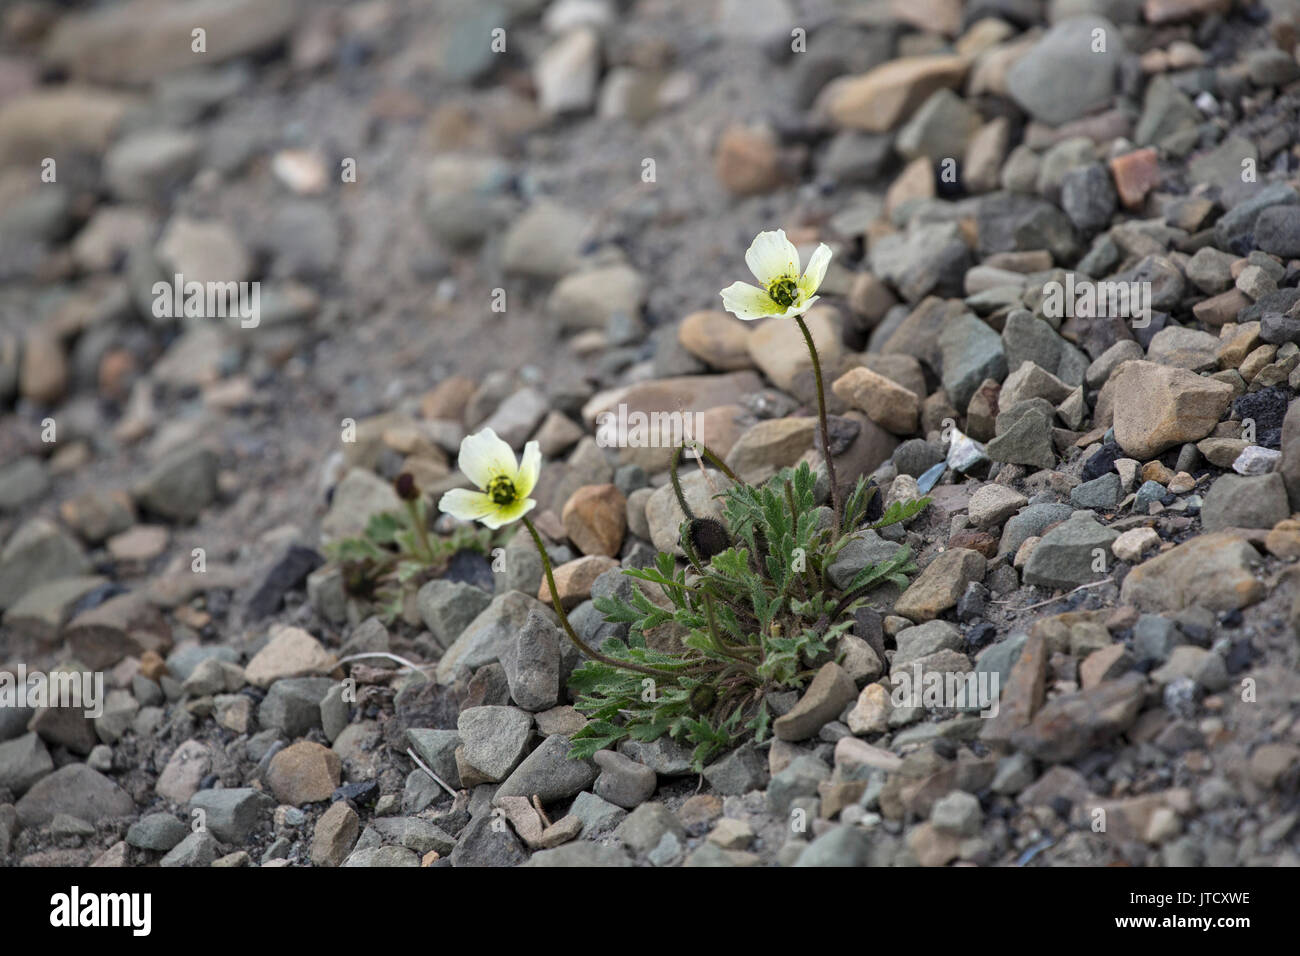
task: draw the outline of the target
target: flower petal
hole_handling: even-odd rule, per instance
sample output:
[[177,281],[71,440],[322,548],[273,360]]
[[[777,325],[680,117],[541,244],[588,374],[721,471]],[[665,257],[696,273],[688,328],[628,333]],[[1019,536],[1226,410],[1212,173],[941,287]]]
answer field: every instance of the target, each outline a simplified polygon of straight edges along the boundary
[[471,521],[482,520],[499,509],[487,494],[466,489],[453,489],[443,494],[438,503],[439,510],[463,521]]
[[743,282],[736,282],[720,291],[724,307],[742,320],[752,320],[783,312],[782,308],[775,303],[765,291]]
[[516,494],[521,497],[526,497],[535,487],[539,476],[542,457],[538,441],[529,441],[525,445],[518,474],[515,480],[515,486]]
[[791,318],[804,315],[809,311],[813,304],[820,300],[820,296],[814,295],[810,297],[804,298],[786,310],[782,317]]
[[476,434],[465,437],[460,446],[458,467],[478,488],[485,489],[492,478],[499,475],[505,475],[514,481],[518,467],[513,451],[509,445],[497,436],[491,428],[486,428]]
[[832,256],[831,250],[826,244],[821,243],[811,256],[806,270],[799,281],[799,287],[805,296],[813,296],[823,281]]
[[799,276],[800,268],[798,249],[787,238],[783,230],[760,232],[754,239],[745,255],[746,263],[755,277],[765,289],[775,280],[784,276],[795,278]]
[[487,527],[494,530],[504,525],[515,521],[524,516],[536,506],[536,500],[529,498],[520,498],[507,507],[496,506],[493,512],[481,519],[483,524]]

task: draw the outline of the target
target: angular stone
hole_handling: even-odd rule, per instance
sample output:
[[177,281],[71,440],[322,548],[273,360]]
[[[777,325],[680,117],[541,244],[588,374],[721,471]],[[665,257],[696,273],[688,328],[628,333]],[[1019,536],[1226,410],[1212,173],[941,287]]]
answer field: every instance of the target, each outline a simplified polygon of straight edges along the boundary
[[818,733],[822,726],[837,717],[844,707],[856,698],[857,690],[852,680],[837,663],[829,662],[823,665],[796,705],[774,722],[773,730],[778,739],[790,741],[804,740]]

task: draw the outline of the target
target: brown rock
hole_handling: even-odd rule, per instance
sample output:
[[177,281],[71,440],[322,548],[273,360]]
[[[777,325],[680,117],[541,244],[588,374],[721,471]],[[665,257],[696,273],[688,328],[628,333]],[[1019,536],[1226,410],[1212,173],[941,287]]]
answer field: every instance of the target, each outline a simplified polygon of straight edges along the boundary
[[1047,703],[1026,728],[1013,734],[1011,744],[1037,759],[1051,763],[1068,762],[1107,742],[1130,727],[1138,716],[1145,695],[1145,679],[1139,674],[1129,674],[1117,680],[1109,681],[1088,690],[1060,696]]
[[626,530],[626,498],[614,484],[583,485],[570,496],[563,509],[562,518],[567,536],[584,555],[596,555],[617,556]]
[[1079,671],[1081,688],[1087,690],[1113,679],[1132,669],[1134,661],[1123,644],[1116,643],[1093,652],[1081,663]]
[[21,394],[27,399],[40,405],[55,405],[64,397],[68,384],[69,372],[67,360],[62,347],[55,337],[43,331],[32,329],[25,337],[19,370],[19,385]]
[[273,629],[270,640],[253,658],[246,669],[245,676],[249,683],[262,688],[269,687],[274,681],[284,678],[325,675],[337,668],[337,658],[323,647],[317,639],[303,629],[290,626],[278,626]]
[[1178,610],[1195,604],[1217,611],[1233,610],[1258,602],[1266,596],[1267,587],[1251,570],[1261,561],[1259,555],[1246,540],[1231,532],[1218,532],[1193,538],[1134,567],[1125,578],[1121,590],[1121,600],[1149,613]]
[[1112,394],[1125,396],[1125,400],[1114,404],[1115,439],[1129,456],[1145,461],[1156,457],[1165,450],[1179,444],[1198,441],[1210,434],[1226,412],[1233,398],[1233,387],[1184,369],[1135,360],[1123,363],[1114,372],[1106,387]]
[[280,751],[272,758],[267,773],[267,782],[275,797],[282,803],[298,806],[328,800],[340,783],[341,759],[330,749],[320,744],[304,740],[293,744]]
[[717,145],[714,157],[714,172],[720,183],[731,193],[739,196],[754,195],[769,192],[779,185],[783,179],[776,138],[767,128],[759,126],[753,127],[731,124],[723,133]]
[[910,115],[937,89],[958,87],[966,73],[969,64],[965,57],[943,54],[900,58],[888,62],[862,75],[842,78],[831,83],[823,90],[818,102],[837,126],[881,133],[892,129]]
[[921,573],[895,603],[894,612],[917,623],[932,620],[956,604],[970,582],[982,580],[986,569],[985,557],[974,551],[957,548],[941,552]]
[[1048,654],[1044,638],[1040,635],[1031,635],[1027,640],[1002,692],[997,713],[986,722],[979,737],[986,742],[1006,742],[1017,731],[1027,726],[1042,706],[1045,694]]
[[478,387],[474,381],[463,376],[454,375],[441,382],[421,399],[421,413],[425,419],[440,419],[462,421],[468,404]]
[[146,598],[142,592],[129,592],[115,597],[77,616],[67,625],[64,634],[70,649],[78,660],[94,670],[109,668],[127,656],[139,656],[149,651],[164,655],[172,646],[171,628],[164,617]]
[[907,435],[915,433],[919,423],[920,399],[916,393],[867,368],[859,366],[848,371],[833,383],[832,391],[850,405],[864,411],[870,419],[894,434]]
[[753,364],[748,348],[748,339],[751,329],[749,325],[721,310],[702,310],[687,315],[678,326],[678,338],[681,345],[689,352],[715,369],[729,371],[751,368]]
[[1141,206],[1150,190],[1160,183],[1160,176],[1157,151],[1153,148],[1146,148],[1121,155],[1110,160],[1110,168],[1120,200],[1126,208],[1134,209]]
[[359,835],[359,817],[346,801],[340,800],[332,805],[317,821],[310,849],[310,860],[315,866],[338,867],[351,851]]
[[794,465],[812,445],[814,433],[818,427],[818,420],[812,416],[762,420],[741,434],[726,457],[726,464],[744,480],[755,484],[765,480],[782,468]]
[[[590,555],[567,562],[554,569],[554,576],[561,603],[565,610],[569,610],[590,597],[591,585],[598,576],[604,572],[618,567],[619,563],[616,559],[600,555]],[[543,578],[537,598],[549,606],[552,602],[548,583]]]
[[773,723],[773,731],[779,739],[787,741],[805,740],[817,734],[823,725],[837,718],[842,710],[857,697],[857,691],[853,681],[841,667],[832,661],[823,665],[796,705]]

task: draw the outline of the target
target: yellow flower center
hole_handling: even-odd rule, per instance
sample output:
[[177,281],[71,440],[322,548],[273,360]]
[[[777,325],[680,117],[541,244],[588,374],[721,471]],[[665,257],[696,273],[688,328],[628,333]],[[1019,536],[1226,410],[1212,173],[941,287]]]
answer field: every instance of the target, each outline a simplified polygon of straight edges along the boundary
[[788,308],[796,302],[799,296],[799,290],[796,280],[788,276],[784,276],[773,281],[768,288],[768,294],[773,301],[784,308]]
[[495,504],[505,506],[513,503],[517,497],[516,489],[514,483],[510,478],[503,475],[498,475],[489,481],[486,492]]

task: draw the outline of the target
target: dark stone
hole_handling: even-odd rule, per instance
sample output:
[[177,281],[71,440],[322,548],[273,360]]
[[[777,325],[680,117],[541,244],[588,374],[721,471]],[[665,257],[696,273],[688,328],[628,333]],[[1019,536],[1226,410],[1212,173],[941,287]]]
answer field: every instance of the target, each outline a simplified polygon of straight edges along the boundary
[[324,557],[312,549],[293,544],[268,572],[249,601],[246,610],[246,617],[249,622],[260,620],[278,611],[281,607],[286,593],[302,585],[308,575],[324,563]]
[[448,564],[447,569],[443,576],[446,580],[474,585],[491,594],[496,589],[490,559],[478,552],[469,550],[463,550],[454,555]]
[[331,797],[331,803],[346,800],[357,806],[369,806],[376,802],[380,794],[379,786],[377,780],[369,780],[343,784],[335,790]]
[[1275,344],[1281,344],[1287,342],[1300,342],[1300,318],[1294,318],[1278,312],[1266,312],[1260,316],[1260,339],[1266,343]]
[[1114,470],[1114,462],[1119,458],[1126,456],[1117,442],[1110,442],[1105,444],[1095,453],[1088,460],[1084,465],[1081,475],[1081,479],[1085,482],[1093,480]]
[[1241,395],[1233,403],[1232,417],[1238,421],[1253,419],[1255,426],[1255,444],[1278,450],[1281,445],[1282,425],[1288,409],[1290,398],[1290,388],[1273,387]]

